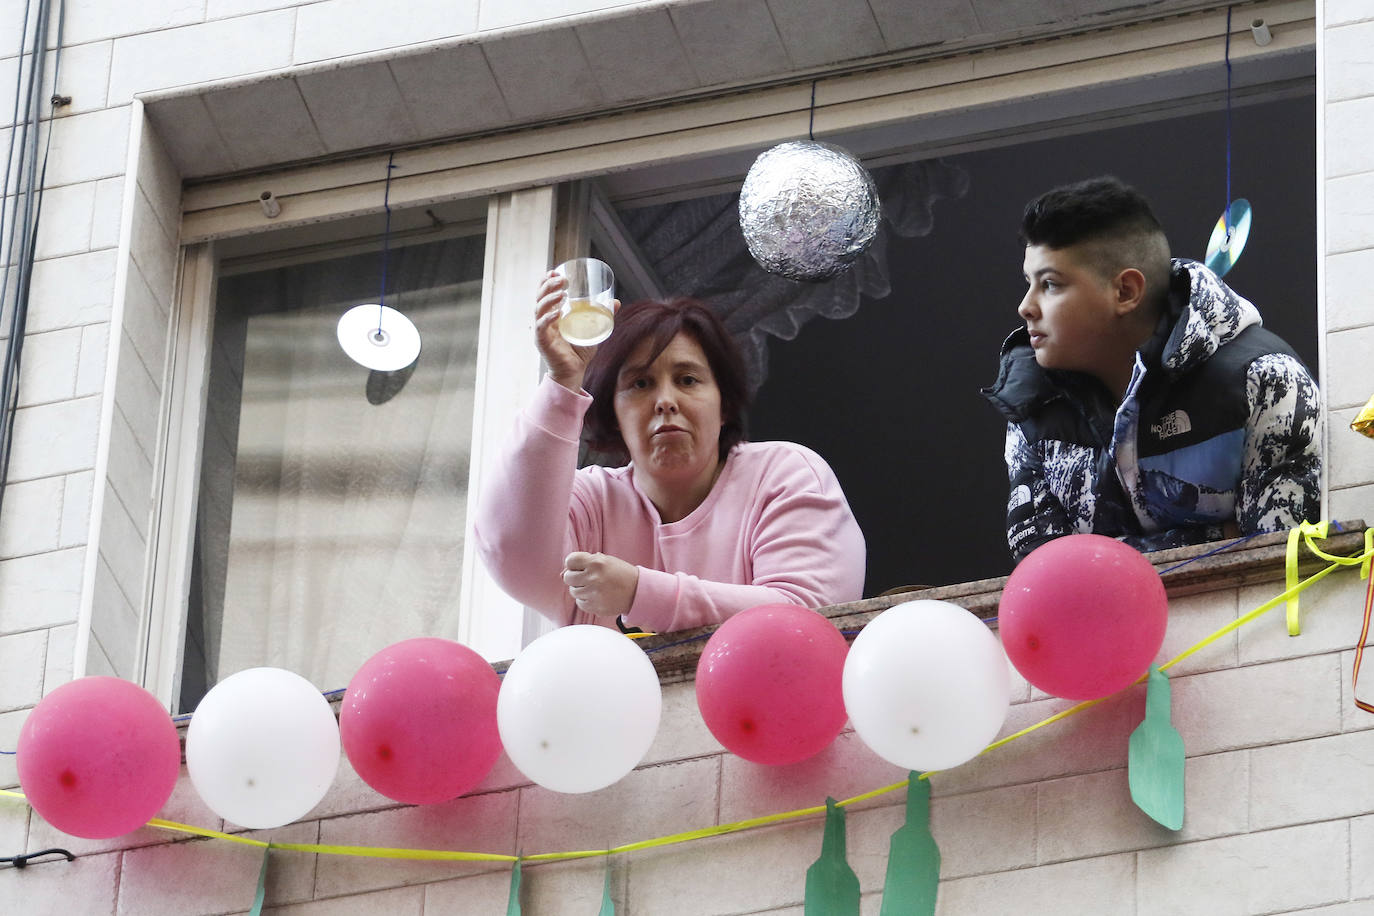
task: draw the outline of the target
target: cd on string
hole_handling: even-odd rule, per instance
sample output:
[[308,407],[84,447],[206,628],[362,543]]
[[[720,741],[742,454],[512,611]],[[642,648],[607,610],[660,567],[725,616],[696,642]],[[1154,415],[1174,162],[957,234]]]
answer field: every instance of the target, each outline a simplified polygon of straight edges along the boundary
[[370,369],[387,372],[400,370],[413,363],[419,355],[421,344],[419,333],[414,324],[403,314],[392,308],[375,304],[363,304],[350,309],[338,320],[337,335],[340,346],[349,357],[361,365]]
[[1205,265],[1220,277],[1225,275],[1238,260],[1248,239],[1252,221],[1251,208],[1248,200],[1242,198],[1233,201],[1215,225],[1208,243]]

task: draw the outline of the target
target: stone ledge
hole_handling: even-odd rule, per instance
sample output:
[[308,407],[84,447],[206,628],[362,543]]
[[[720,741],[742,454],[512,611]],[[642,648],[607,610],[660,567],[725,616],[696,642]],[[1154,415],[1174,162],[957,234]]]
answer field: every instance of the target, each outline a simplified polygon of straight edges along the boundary
[[[1146,555],[1159,570],[1170,598],[1283,580],[1288,532],[1278,532],[1250,538],[1231,550],[1204,557],[1226,542],[1217,542],[1158,551]],[[936,599],[958,604],[984,619],[994,618],[1007,577],[998,577],[879,596],[819,609],[842,630],[858,630],[887,608],[915,599]],[[707,635],[714,631],[714,626],[643,638],[640,644],[649,652],[663,683],[692,679]],[[1322,542],[1322,550],[1333,555],[1353,555],[1363,548],[1365,524],[1362,519],[1339,523],[1341,531]],[[1299,570],[1306,576],[1327,564],[1304,548],[1300,553]]]

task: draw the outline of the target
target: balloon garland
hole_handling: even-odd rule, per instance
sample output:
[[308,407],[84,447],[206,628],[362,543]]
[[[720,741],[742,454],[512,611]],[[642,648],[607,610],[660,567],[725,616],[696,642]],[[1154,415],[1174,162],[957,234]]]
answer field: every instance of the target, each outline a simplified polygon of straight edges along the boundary
[[[316,844],[269,843],[247,837],[154,818],[147,821],[149,826],[259,847],[320,854],[435,860],[529,863],[607,856],[672,845],[712,836],[718,836],[804,817],[810,817],[909,787],[916,781],[928,779],[930,771],[918,774],[913,771],[909,779],[824,806],[814,806],[622,845],[608,849],[516,855],[439,850],[386,848]],[[1304,590],[1336,570],[1360,565],[1365,576],[1374,555],[1374,529],[1366,530],[1364,551],[1353,557],[1337,557],[1323,552],[1311,542],[1325,536],[1325,527],[1304,525],[1297,532],[1314,554],[1329,561],[1329,565],[1305,579],[1292,583],[1281,593],[1248,613],[1225,625],[1152,671],[1161,672],[1167,670],[1229,633],[1251,622],[1279,605],[1293,600]],[[893,839],[893,850],[900,850],[905,861],[912,861],[928,872],[932,865],[930,850],[923,833],[929,827],[913,822],[909,814],[908,825]],[[65,740],[36,727],[31,737],[27,724],[21,735],[19,751],[22,772],[29,772],[23,759],[38,760]],[[1067,718],[1102,702],[1106,697],[1100,696],[1080,702],[1041,721],[987,745],[980,753],[986,754],[1044,727]],[[88,701],[74,701],[66,698],[78,695],[75,691],[62,692],[60,687],[41,702],[30,715],[30,720],[47,721],[73,701],[83,708],[93,705]],[[279,675],[296,676],[278,669],[252,669],[258,672],[276,672],[272,675],[255,674],[252,678],[274,678],[251,684],[252,690],[236,687],[230,696],[242,689],[246,695],[257,696],[269,682],[285,696],[296,687]],[[37,794],[25,777],[20,775],[25,794],[0,790],[0,795],[27,800],[47,819],[48,814],[38,808]],[[68,826],[90,828],[99,812],[93,808],[80,813],[77,822],[68,822]],[[938,602],[907,602],[879,615],[869,626],[892,611],[907,607],[894,620],[916,613],[906,606]],[[84,678],[65,686],[84,685],[82,690],[101,689],[101,685],[90,683],[117,679]],[[94,734],[103,740],[100,727],[89,726],[84,736],[87,748],[102,746],[98,740],[93,746],[90,739]],[[928,797],[923,790],[920,796],[909,795],[909,810],[925,811],[920,800]],[[633,644],[605,628],[588,627],[608,634],[620,646]],[[938,877],[938,850],[935,850],[933,866]],[[171,725],[159,705],[161,723]],[[40,710],[53,697],[59,697],[58,702]],[[917,886],[910,892],[919,896],[926,892]],[[927,608],[932,617],[943,612]],[[1231,549],[1239,541],[1217,549]],[[638,652],[638,658],[647,663],[644,653]],[[188,732],[188,769],[191,742]],[[147,694],[142,689],[130,684],[131,689]],[[1142,674],[1135,683],[1143,682],[1147,676]],[[323,703],[323,698],[316,692],[313,697]],[[117,712],[121,717],[128,711],[121,708]],[[139,701],[126,701],[135,707]],[[234,723],[237,719],[230,716],[227,721]],[[212,724],[219,718],[211,715]],[[969,612],[954,608],[965,615]],[[71,831],[75,835],[90,835]]]

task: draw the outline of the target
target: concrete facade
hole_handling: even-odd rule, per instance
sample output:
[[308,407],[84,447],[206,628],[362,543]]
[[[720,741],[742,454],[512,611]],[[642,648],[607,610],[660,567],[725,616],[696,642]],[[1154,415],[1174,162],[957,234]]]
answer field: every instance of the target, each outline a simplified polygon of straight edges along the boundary
[[[215,150],[188,150],[147,127],[139,95],[299,73],[301,86],[330,67],[407,60],[428,43],[481,38],[482,68],[506,107],[488,127],[537,122],[570,105],[610,109],[628,100],[592,70],[560,100],[539,92],[553,84],[526,65],[556,30],[579,27],[588,60],[623,46],[620,29],[660,30],[671,53],[634,83],[645,97],[671,97],[710,85],[701,62],[719,52],[726,79],[743,82],[901,50],[917,43],[898,4],[874,0],[825,5],[834,21],[819,21],[807,4],[767,0],[715,0],[699,3],[415,2],[401,16],[377,0],[155,0],[133,5],[80,0],[68,4],[60,92],[73,98],[54,123],[11,463],[0,527],[0,749],[12,749],[29,708],[76,673],[131,673],[140,608],[146,604],[149,530],[159,506],[155,479],[169,316],[176,307],[182,170]],[[1290,639],[1267,617],[1192,659],[1175,680],[1175,716],[1190,751],[1188,824],[1179,836],[1155,827],[1130,805],[1124,768],[1127,735],[1139,720],[1142,696],[1134,691],[933,780],[934,831],[944,853],[940,913],[1374,913],[1374,718],[1353,708],[1349,676],[1364,584],[1342,572],[1316,587],[1302,638]],[[816,760],[766,771],[725,753],[700,723],[689,682],[666,686],[664,723],[648,761],[621,783],[591,797],[557,796],[530,785],[504,760],[478,792],[445,805],[403,809],[374,794],[347,769],[311,818],[272,832],[273,840],[525,852],[610,845],[805,806],[903,779],[848,734]],[[1328,405],[1328,517],[1374,519],[1374,445],[1346,428],[1374,388],[1374,58],[1374,10],[1365,0],[1317,0],[1321,381]],[[0,856],[61,844],[79,860],[0,871],[0,909],[40,913],[240,913],[249,910],[260,852],[146,829],[111,842],[78,841],[55,832],[21,805],[0,798]],[[819,854],[819,825],[812,820],[616,858],[612,889],[623,913],[800,914],[805,867]],[[404,914],[499,912],[509,887],[506,869],[275,853],[267,892],[272,911],[307,916],[384,911]],[[902,819],[900,791],[849,813],[849,857],[863,884],[865,913],[877,913],[889,836]],[[524,900],[530,914],[591,912],[601,899],[602,862],[529,867]],[[998,13],[991,2],[947,0],[926,14],[949,34],[1054,32],[1059,3],[1026,3]],[[1173,602],[1168,652],[1273,596],[1278,585],[1222,589]],[[221,826],[184,779],[162,816],[207,827]],[[1066,706],[1019,684],[1008,731]],[[284,164],[299,152],[238,146],[219,171]],[[19,46],[23,3],[0,1],[0,54]],[[755,41],[752,57],[721,53],[726,16]],[[321,133],[317,156],[366,147],[366,137]],[[0,787],[18,786],[13,757],[0,757]],[[0,87],[14,84],[18,58],[0,59]],[[387,124],[396,138],[424,139],[424,127]],[[1083,4],[1088,14],[1104,13],[1119,4]]]

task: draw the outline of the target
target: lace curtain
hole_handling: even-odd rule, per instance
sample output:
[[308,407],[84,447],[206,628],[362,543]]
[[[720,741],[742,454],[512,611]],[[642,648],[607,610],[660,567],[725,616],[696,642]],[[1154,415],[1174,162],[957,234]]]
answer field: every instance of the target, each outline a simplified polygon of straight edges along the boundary
[[411,370],[376,374],[350,360],[339,347],[335,331],[339,317],[353,305],[377,301],[381,251],[223,277],[218,290],[181,706],[188,712],[210,686],[239,669],[262,665],[287,667],[324,689],[343,687],[362,662],[384,645],[416,635],[456,636],[463,545],[484,239],[480,235],[391,248],[387,303],[407,315],[421,332],[422,352]]
[[814,284],[789,280],[763,271],[748,253],[738,221],[738,193],[711,196],[621,212],[622,220],[669,293],[688,295],[707,301],[719,313],[747,356],[751,387],[757,389],[767,376],[767,336],[792,340],[804,324],[816,315],[836,320],[854,315],[860,305],[860,297],[883,298],[891,292],[886,256],[890,232],[908,238],[928,235],[934,227],[933,206],[937,200],[962,197],[968,191],[969,175],[963,168],[936,159],[883,167],[872,171],[882,203],[883,218],[877,239],[849,270],[830,280]]

